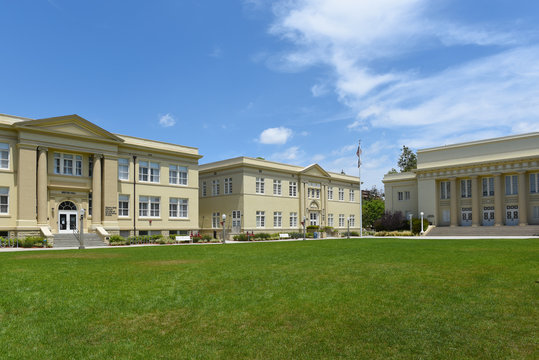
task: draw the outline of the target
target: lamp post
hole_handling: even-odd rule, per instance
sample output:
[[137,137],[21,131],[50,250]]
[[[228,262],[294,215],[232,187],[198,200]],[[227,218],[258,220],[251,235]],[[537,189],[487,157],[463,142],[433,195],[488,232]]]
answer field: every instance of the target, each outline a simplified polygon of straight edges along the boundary
[[411,213],[410,212],[409,216],[410,232],[412,232],[413,228],[412,229],[412,224],[413,214]]
[[223,213],[222,216],[222,221],[223,231],[222,238],[222,242],[223,244],[227,243],[225,241],[225,228],[226,214]]
[[350,239],[350,217],[348,217],[347,220],[347,239]]
[[424,232],[423,223],[423,220],[424,212],[422,212],[420,213],[421,217],[421,236]]
[[84,242],[83,233],[83,224],[84,220],[85,210],[84,208],[81,208],[80,213],[80,220],[79,229],[80,227],[79,234],[79,249],[85,249]]
[[303,240],[306,240],[306,216],[303,216]]

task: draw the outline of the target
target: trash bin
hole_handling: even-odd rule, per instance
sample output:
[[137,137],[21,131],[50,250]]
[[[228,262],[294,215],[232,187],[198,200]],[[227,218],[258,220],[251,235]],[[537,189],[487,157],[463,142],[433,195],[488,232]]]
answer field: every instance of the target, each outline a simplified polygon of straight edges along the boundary
[[314,238],[317,239],[318,237],[318,232],[314,232]]

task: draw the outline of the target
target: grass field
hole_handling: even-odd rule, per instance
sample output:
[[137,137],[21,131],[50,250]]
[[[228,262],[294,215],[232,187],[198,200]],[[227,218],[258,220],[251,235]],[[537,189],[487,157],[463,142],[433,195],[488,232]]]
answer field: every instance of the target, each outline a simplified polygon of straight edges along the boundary
[[539,240],[462,240],[388,239],[384,238],[229,245],[166,246],[85,250],[0,253],[0,358],[42,359],[85,358],[91,359],[128,358],[132,359],[177,358],[200,359],[316,359],[320,358],[381,359],[538,359],[539,353]]

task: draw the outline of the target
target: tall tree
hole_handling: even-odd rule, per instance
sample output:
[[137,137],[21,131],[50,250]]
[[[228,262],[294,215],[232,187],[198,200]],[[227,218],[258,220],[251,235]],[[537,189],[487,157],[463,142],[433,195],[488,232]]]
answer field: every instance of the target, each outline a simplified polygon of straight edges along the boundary
[[380,198],[372,198],[362,203],[362,212],[363,226],[367,228],[371,228],[376,220],[380,219],[383,215],[385,210],[385,206],[384,201]]
[[406,172],[417,168],[417,157],[415,153],[409,148],[408,147],[403,145],[401,154],[398,161],[398,165],[401,171],[402,172]]

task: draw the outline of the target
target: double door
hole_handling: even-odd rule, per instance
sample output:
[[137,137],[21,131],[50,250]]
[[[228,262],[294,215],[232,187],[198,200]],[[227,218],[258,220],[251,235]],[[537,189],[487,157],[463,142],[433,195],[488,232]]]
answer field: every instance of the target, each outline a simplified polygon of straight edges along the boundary
[[510,205],[506,206],[506,220],[505,224],[509,226],[516,225],[520,224],[519,223],[519,212],[518,205]]
[[482,225],[485,226],[493,226],[495,222],[495,214],[494,207],[490,206],[488,207],[484,207],[483,212],[483,216]]
[[78,228],[77,217],[77,211],[69,210],[70,211],[63,210],[59,211],[58,218],[58,225],[59,233],[71,233]]
[[472,209],[470,208],[462,208],[461,211],[461,226],[471,226],[472,224]]

